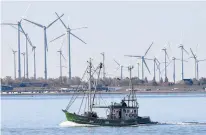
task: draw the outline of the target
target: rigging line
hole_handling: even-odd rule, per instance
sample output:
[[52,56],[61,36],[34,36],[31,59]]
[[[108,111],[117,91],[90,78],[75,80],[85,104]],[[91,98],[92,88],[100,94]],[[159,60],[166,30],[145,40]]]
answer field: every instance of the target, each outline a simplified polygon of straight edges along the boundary
[[[75,94],[75,92],[72,96],[72,97],[69,102],[66,108],[67,111],[71,105],[74,101],[73,102],[71,101],[76,99],[77,98],[73,99]],[[77,90],[82,82],[81,82],[83,79],[87,71],[88,67],[87,65],[87,67],[81,79],[80,78],[80,83],[77,87],[76,90]],[[76,98],[78,96],[77,94]]]
[[107,103],[105,101],[104,99],[103,101],[103,98],[100,92],[99,96],[100,94],[100,97],[104,103],[106,107]]
[[[79,95],[79,94],[75,97],[74,98],[74,93],[72,97],[72,98],[66,108],[67,111],[69,108],[74,102]],[[83,75],[83,76],[80,81],[82,81],[86,73],[89,66],[87,66],[87,67]],[[77,88],[78,88],[81,83],[80,83]],[[77,89],[76,88],[76,90],[77,90]],[[73,101],[72,102],[72,100],[73,100]]]
[[82,99],[82,101],[80,105],[80,107],[78,113],[79,114],[81,108],[84,100],[85,94],[84,92],[84,95]]
[[[73,100],[73,102],[72,100],[69,106],[70,107],[72,105],[79,95],[79,93]],[[86,73],[86,72],[85,71],[85,73]],[[85,93],[85,92],[84,91],[84,93]]]

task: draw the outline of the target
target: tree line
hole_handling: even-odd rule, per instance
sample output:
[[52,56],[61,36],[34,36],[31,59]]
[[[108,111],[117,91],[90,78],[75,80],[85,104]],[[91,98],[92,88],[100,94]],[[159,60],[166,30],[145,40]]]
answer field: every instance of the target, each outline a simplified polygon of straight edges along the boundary
[[[32,77],[28,79],[14,79],[10,76],[5,76],[7,77],[1,78],[1,84],[4,85],[11,85],[23,83],[44,83],[51,87],[69,87],[72,85],[86,85],[88,80],[81,80],[81,78],[77,76],[70,79],[67,78],[69,77],[64,76],[61,78],[48,78],[46,81],[44,78],[40,77],[36,79],[35,79]],[[129,78],[120,79],[118,78],[107,77],[103,78],[105,79],[101,78],[98,80],[97,80],[93,78],[92,80],[93,84],[96,83],[99,85],[106,86],[128,86],[130,81]],[[137,77],[133,77],[132,80],[132,84],[135,85],[160,85],[164,83],[162,78],[161,77],[160,82],[157,82],[153,80],[149,81],[145,76],[145,80],[142,80]],[[202,78],[198,80],[194,79],[193,80],[193,84],[197,85],[201,85],[206,84],[206,78]],[[166,83],[170,85],[174,84],[172,83]]]

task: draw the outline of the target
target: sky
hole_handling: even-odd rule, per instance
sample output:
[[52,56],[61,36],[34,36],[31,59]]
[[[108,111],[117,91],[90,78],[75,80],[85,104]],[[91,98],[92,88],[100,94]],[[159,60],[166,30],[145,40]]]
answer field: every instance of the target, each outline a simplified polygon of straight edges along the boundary
[[[98,65],[102,60],[101,52],[105,52],[105,65],[107,76],[114,77],[120,76],[120,70],[117,70],[118,66],[114,61],[114,59],[125,66],[134,65],[133,76],[137,76],[137,63],[141,62],[139,59],[126,57],[123,55],[143,55],[152,42],[154,43],[146,56],[148,58],[152,58],[157,57],[159,61],[164,62],[164,54],[162,48],[167,47],[169,57],[181,58],[181,51],[178,47],[181,43],[190,54],[183,55],[187,59],[192,56],[189,49],[192,48],[197,55],[198,59],[206,59],[206,15],[206,2],[71,2],[67,1],[61,2],[1,2],[1,23],[8,22],[16,23],[23,16],[28,19],[43,25],[47,25],[57,18],[55,12],[60,14],[64,13],[62,19],[70,28],[89,27],[86,29],[76,30],[72,32],[88,44],[84,44],[75,38],[71,37],[72,76],[82,76],[88,63],[89,58],[93,58],[93,64]],[[63,38],[50,43],[49,41],[66,32],[60,21],[56,21],[47,31],[48,47],[47,59],[48,63],[48,78],[59,77],[59,53],[57,53],[63,42],[62,51],[67,60],[62,62],[67,68],[63,68],[63,75],[68,76],[68,46],[66,38]],[[11,49],[17,50],[17,30],[9,26],[1,26],[1,77],[10,76],[14,77],[13,55]],[[21,21],[24,29],[29,35],[32,42],[36,47],[36,51],[37,77],[44,77],[44,50],[43,29],[25,21]],[[185,64],[184,70],[185,78],[194,78],[195,74],[194,63],[194,59],[190,59]],[[33,77],[33,52],[29,46],[29,77]],[[206,77],[206,62],[199,62],[199,77]],[[145,75],[149,79],[153,78],[153,61],[146,61],[150,69],[151,74],[145,69]],[[181,80],[181,62],[176,60],[176,80]],[[168,65],[168,78],[172,82],[173,70],[173,64]],[[25,38],[21,34],[21,51],[25,53]],[[129,75],[128,71],[125,67],[123,73],[124,78]],[[21,57],[22,74],[23,76],[23,57]],[[25,14],[25,11],[31,3],[31,6]],[[170,42],[170,48],[168,45]],[[163,71],[163,65],[161,67]]]

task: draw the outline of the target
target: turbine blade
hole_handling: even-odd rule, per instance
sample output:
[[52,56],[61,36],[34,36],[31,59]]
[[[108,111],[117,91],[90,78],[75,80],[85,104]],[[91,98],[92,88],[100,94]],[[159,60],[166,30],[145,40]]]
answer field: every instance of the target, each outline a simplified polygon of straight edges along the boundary
[[194,57],[195,59],[196,57],[193,52],[191,48],[190,49],[190,50],[192,54]]
[[65,24],[57,13],[55,11],[55,13],[65,28],[67,29],[67,28]]
[[142,56],[129,55],[125,55],[123,56],[130,57],[135,57],[142,58]]
[[26,36],[26,34],[21,25],[20,24],[20,28],[23,34]]
[[166,55],[169,60],[170,60],[168,53],[166,51]]
[[117,68],[116,69],[114,72],[118,71],[120,68],[120,66]]
[[176,60],[180,60],[181,62],[181,59],[177,58],[174,59]]
[[24,13],[22,17],[21,18],[20,22],[21,22],[23,17],[24,19],[26,15],[29,8],[30,8],[31,4],[32,3],[30,3]]
[[27,34],[27,39],[29,43],[33,50],[33,45],[28,35]]
[[89,27],[81,27],[79,28],[72,29],[70,30],[74,30],[85,29]]
[[33,46],[32,49],[33,52],[36,48],[36,46]]
[[60,49],[61,50],[63,46],[63,42],[61,46]]
[[196,48],[196,52],[195,52],[197,55],[198,44],[197,44]]
[[157,67],[158,69],[158,64],[156,60],[155,63],[155,64]]
[[157,58],[156,61],[160,64],[159,60]]
[[12,46],[8,45],[10,49],[14,52],[14,50],[10,47]]
[[144,57],[145,55],[146,57],[146,55],[150,49],[153,44],[153,41],[152,43],[149,47],[145,53]]
[[52,42],[56,40],[65,35],[65,33],[52,40],[49,42]]
[[[19,29],[15,27],[16,26],[10,25],[12,27],[17,30]],[[20,32],[22,32],[23,33],[21,29]]]
[[27,19],[22,19],[24,20],[38,26],[42,28],[44,28],[44,26],[35,22],[31,21]]
[[48,28],[52,25],[58,20],[60,19],[58,18],[61,18],[64,14],[61,15],[61,16],[56,19],[45,28]]
[[87,43],[85,42],[81,39],[72,33],[71,32],[69,33],[78,39],[85,44]]
[[120,66],[120,64],[115,60],[114,60],[116,64]]
[[1,23],[1,25],[17,25],[19,24],[9,23]]
[[165,66],[167,67],[171,64],[172,60],[170,60],[168,64]]
[[[168,67],[172,62],[172,60],[170,60],[168,64],[165,66]],[[162,71],[161,69],[161,72],[165,71],[165,67]]]
[[189,55],[190,54],[186,51],[184,47],[183,46],[183,50]]
[[152,60],[153,61],[155,59],[144,58],[144,59],[148,60]]
[[143,60],[143,61],[146,67],[150,74],[151,74],[149,69],[144,59]]
[[198,62],[202,61],[206,61],[206,59],[202,59],[204,60],[198,60]]
[[62,53],[61,54],[65,61],[66,61],[66,59]]

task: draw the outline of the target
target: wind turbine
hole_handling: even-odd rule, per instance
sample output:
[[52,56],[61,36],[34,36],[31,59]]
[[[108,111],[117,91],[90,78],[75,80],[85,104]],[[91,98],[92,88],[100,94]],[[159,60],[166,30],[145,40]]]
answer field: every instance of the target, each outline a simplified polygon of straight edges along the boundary
[[167,61],[167,57],[170,61],[167,51],[167,49],[165,48],[161,49],[164,51],[165,55],[165,82],[168,82],[167,73],[167,63],[166,65]]
[[181,47],[182,57],[182,81],[184,78],[184,67],[183,62],[184,64],[183,60],[184,62],[183,58],[183,54],[184,56],[183,52],[187,52],[185,53],[189,54],[185,49],[183,45],[181,43],[179,47],[180,49]]
[[122,81],[123,75],[123,68],[124,66],[119,64],[115,59],[114,61],[119,67],[117,70],[120,68],[120,75]]
[[[160,63],[158,60],[155,56],[153,61],[154,61],[154,78],[153,78],[154,82],[156,82],[156,69],[159,69],[160,67],[158,67],[160,65]],[[159,76],[160,76],[160,73],[159,73]],[[159,65],[158,64],[159,64]],[[157,68],[156,68],[157,67]]]
[[23,55],[24,61],[24,80],[25,78],[25,52],[22,52],[24,53],[20,53]]
[[37,23],[24,18],[24,20],[33,24],[41,28],[43,28],[44,32],[44,64],[45,70],[44,68],[45,72],[44,70],[45,77],[45,80],[47,80],[47,53],[48,49],[47,42],[47,29],[54,24],[57,20],[61,18],[64,14],[61,15],[61,16],[56,19],[48,25],[47,26],[43,25]]
[[199,62],[201,62],[206,61],[206,59],[202,59],[204,60],[197,60],[197,81],[199,78]]
[[193,56],[192,58],[194,58],[195,62],[195,79],[197,79],[197,57],[193,52],[191,48],[190,49],[190,50]]
[[[20,58],[21,54],[20,37],[20,30],[22,30],[22,24],[21,26],[22,18],[18,21],[16,22],[18,23],[1,23],[1,25],[8,25],[13,26],[17,25],[18,27],[18,36],[17,34],[18,42],[18,78],[21,79],[21,56]],[[24,17],[30,7],[32,5],[30,4],[27,8],[24,13]]]
[[12,49],[11,49],[13,53],[14,57],[14,79],[16,79],[16,52],[18,51],[16,51]]
[[142,62],[142,80],[144,80],[144,65],[145,65],[149,73],[150,73],[150,71],[146,63],[145,59],[148,59],[146,58],[145,57],[153,44],[153,41],[152,43],[147,50],[143,56],[127,55],[124,56],[131,57],[136,57],[141,58]]
[[65,28],[66,29],[66,33],[65,33],[50,41],[51,42],[52,42],[65,35],[67,35],[68,47],[68,57],[69,71],[69,79],[71,79],[71,54],[70,41],[70,37],[71,35],[79,40],[85,44],[86,44],[84,41],[77,36],[70,32],[73,30],[82,29],[82,28],[86,28],[88,27],[84,27],[73,29],[70,28],[69,25],[67,27],[65,24],[59,16],[56,12],[55,12],[57,16],[58,17],[59,17],[59,19]]
[[193,57],[190,58],[194,58],[195,62],[195,77],[198,81],[199,77],[199,74],[198,63],[202,61],[206,61],[206,59],[200,60],[197,59],[197,55],[193,53],[192,49],[190,47],[191,54],[192,52]]
[[57,52],[59,52],[60,60],[60,79],[62,84],[62,66],[63,68],[62,63],[62,58],[63,56],[64,60],[66,60],[63,54],[62,53],[62,49],[63,43],[61,47]]

